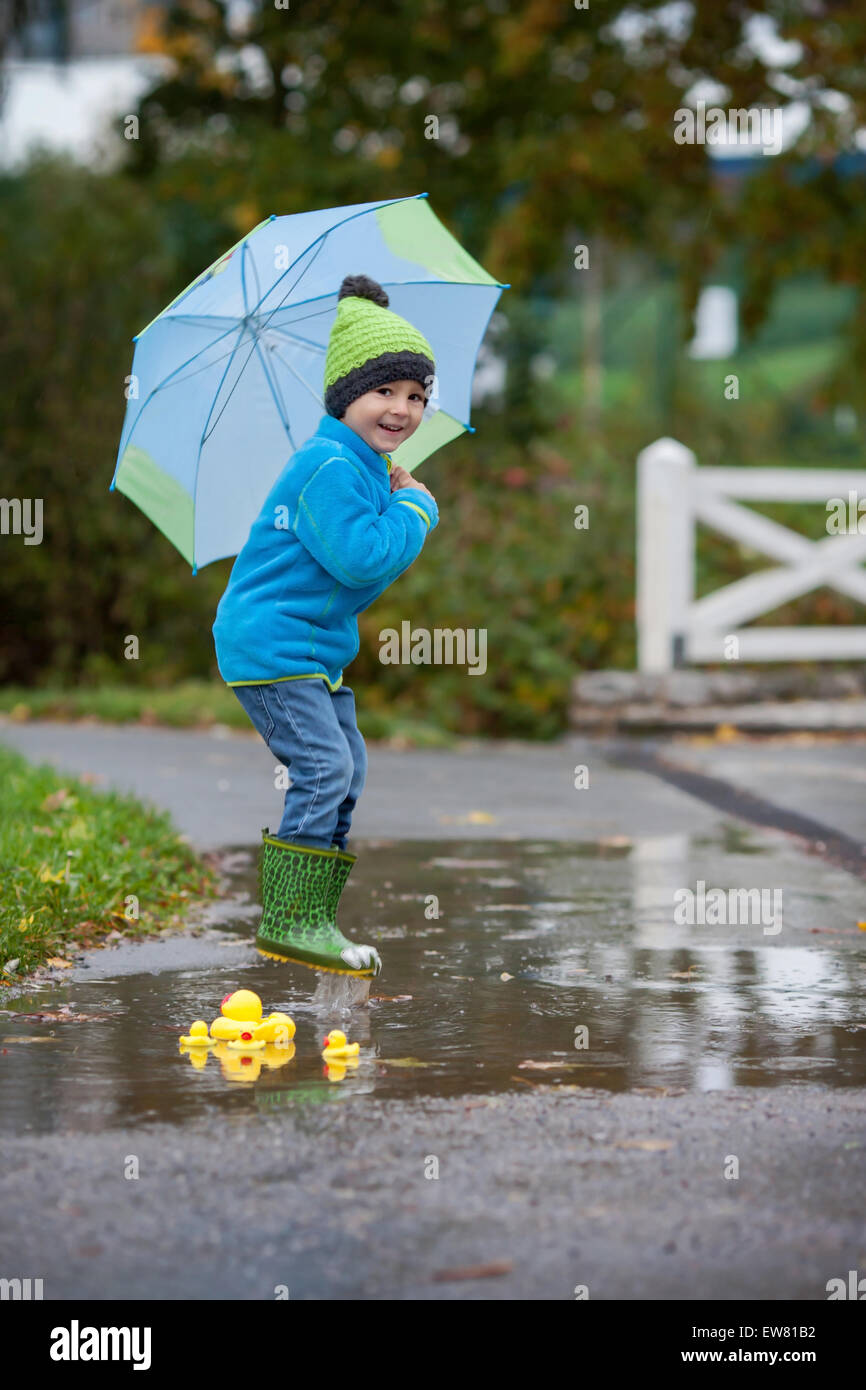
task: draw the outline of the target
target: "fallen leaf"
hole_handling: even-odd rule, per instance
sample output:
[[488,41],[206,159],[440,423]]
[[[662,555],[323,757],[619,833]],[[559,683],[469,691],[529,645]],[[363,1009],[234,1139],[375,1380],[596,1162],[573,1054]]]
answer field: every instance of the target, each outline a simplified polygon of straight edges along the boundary
[[514,978],[514,976],[507,972],[502,972],[500,976],[501,981],[506,982]]
[[560,1085],[532,1080],[514,1075],[509,1080],[529,1086],[535,1090],[558,1095],[565,1093],[573,1094],[578,1093],[588,1096],[593,1094],[592,1089],[587,1087],[574,1084]]
[[437,857],[428,862],[431,867],[440,867],[448,869],[498,869],[508,867],[506,861],[501,859],[489,860],[482,860],[464,859],[456,857]]
[[570,1064],[554,1061],[538,1061],[529,1059],[518,1063],[519,1069],[546,1070],[559,1070]]
[[59,882],[64,880],[66,871],[65,867],[56,873],[52,874],[47,866],[43,866],[39,873],[38,877],[41,882]]
[[647,1139],[645,1140],[634,1140],[618,1141],[615,1146],[627,1149],[636,1149],[644,1151],[664,1151],[669,1150],[672,1146],[672,1141],[668,1141],[655,1139]]
[[58,1040],[49,1036],[37,1036],[20,1035],[14,1036],[2,1037],[2,1044],[12,1044],[49,1043]]
[[41,804],[40,809],[46,811],[53,811],[59,809],[69,802],[74,802],[75,799],[70,797],[70,791],[66,788],[60,788],[55,792],[46,797]]
[[684,979],[689,980],[693,978],[692,971],[698,967],[691,967],[685,972],[674,972],[670,974],[670,979]]
[[47,1011],[28,1013],[24,1012],[12,1013],[12,1017],[23,1020],[42,1022],[65,1022],[102,1021],[112,1017],[120,1016],[120,1012],[107,1013],[100,1015],[95,1015],[84,1013],[75,1013],[70,1010],[61,1009],[60,1011]]
[[857,926],[860,931],[866,932],[866,921],[858,921]]
[[422,1061],[413,1057],[407,1057],[396,1059],[384,1059],[380,1058],[376,1060],[382,1065],[411,1068],[425,1068],[435,1065],[435,1063]]
[[434,1272],[432,1277],[435,1282],[467,1280],[490,1277],[497,1277],[510,1273],[513,1268],[513,1260],[501,1260],[485,1264],[440,1270]]
[[73,963],[58,956],[48,957],[46,963],[47,965],[58,969],[63,969],[72,968],[72,964]]
[[627,1064],[621,1060],[581,1060],[556,1062],[552,1061],[537,1061],[529,1059],[518,1064],[519,1069],[542,1070],[573,1070],[577,1069],[606,1070],[612,1067],[622,1067]]

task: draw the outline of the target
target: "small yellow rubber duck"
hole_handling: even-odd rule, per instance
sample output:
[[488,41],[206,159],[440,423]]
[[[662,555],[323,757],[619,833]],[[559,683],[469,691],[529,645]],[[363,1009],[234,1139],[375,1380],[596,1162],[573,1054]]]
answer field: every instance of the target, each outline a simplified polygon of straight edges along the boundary
[[213,1039],[209,1036],[207,1024],[202,1020],[197,1020],[191,1025],[189,1035],[186,1036],[182,1035],[180,1039],[181,1044],[191,1047],[206,1047],[212,1044]]
[[212,1039],[225,1042],[236,1040],[245,1029],[252,1027],[252,1025],[234,1020],[221,1015],[211,1023],[210,1034]]
[[279,1012],[272,1012],[269,1016],[256,1025],[253,1031],[254,1038],[269,1043],[273,1043],[283,1046],[287,1046],[295,1036],[296,1026],[290,1016]]
[[325,1047],[321,1056],[327,1061],[336,1061],[357,1056],[361,1046],[357,1043],[349,1043],[344,1033],[339,1030],[332,1030],[324,1038]]
[[264,1039],[256,1040],[250,1027],[245,1027],[239,1035],[226,1043],[229,1050],[250,1053],[264,1049],[266,1044]]

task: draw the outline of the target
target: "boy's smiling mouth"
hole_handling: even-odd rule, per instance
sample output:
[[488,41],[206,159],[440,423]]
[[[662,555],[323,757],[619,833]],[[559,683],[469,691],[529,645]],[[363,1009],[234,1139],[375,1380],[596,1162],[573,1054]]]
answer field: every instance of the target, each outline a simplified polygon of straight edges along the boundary
[[402,426],[391,426],[383,424],[379,424],[378,427],[388,433],[393,435],[402,431],[404,427]]

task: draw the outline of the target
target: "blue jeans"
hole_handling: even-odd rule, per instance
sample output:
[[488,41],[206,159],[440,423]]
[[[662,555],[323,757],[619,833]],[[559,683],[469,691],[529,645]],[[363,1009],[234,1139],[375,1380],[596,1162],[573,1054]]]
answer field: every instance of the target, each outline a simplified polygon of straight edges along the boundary
[[285,795],[284,812],[275,838],[317,848],[345,850],[352,812],[365,783],[367,764],[366,746],[357,726],[353,691],[343,684],[333,693],[322,678],[305,678],[268,683],[250,684],[231,687],[272,754],[290,771],[291,783]]

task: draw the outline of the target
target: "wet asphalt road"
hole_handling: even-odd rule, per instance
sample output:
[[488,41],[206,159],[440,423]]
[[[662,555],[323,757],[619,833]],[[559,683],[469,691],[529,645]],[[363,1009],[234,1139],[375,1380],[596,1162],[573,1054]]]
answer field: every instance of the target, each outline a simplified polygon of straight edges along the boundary
[[[645,1087],[623,1092],[549,1083],[542,1072],[509,1092],[389,1097],[345,1090],[333,1103],[306,1103],[290,1086],[273,1088],[260,1110],[244,1103],[210,1115],[94,1129],[86,1095],[62,1107],[50,1132],[4,1134],[0,1190],[0,1274],[45,1278],[45,1298],[272,1298],[278,1284],[300,1299],[571,1299],[581,1283],[594,1299],[825,1299],[827,1280],[866,1267],[866,1090],[857,1084],[827,1088],[802,1077],[796,1084]],[[629,839],[637,861],[682,854],[682,843],[712,846],[712,864],[745,826],[735,814],[646,772],[615,765],[604,742],[571,738],[554,745],[465,746],[455,751],[406,752],[370,747],[370,771],[349,848],[387,854],[388,840],[439,840],[451,855],[468,839],[621,844]],[[281,797],[272,790],[271,758],[254,738],[156,730],[4,724],[0,737],[32,758],[106,779],[171,809],[180,828],[201,848],[257,842],[262,824],[275,825]],[[667,746],[664,753],[736,790],[744,787],[782,809],[798,810],[855,846],[863,841],[866,744],[787,744]],[[822,845],[764,826],[756,843],[790,858],[803,895],[814,863],[823,929],[851,933],[863,887],[860,876],[822,860]],[[212,964],[218,941],[184,939],[140,947],[143,971],[192,973]],[[133,957],[138,947],[102,954],[101,973]],[[457,1279],[442,1275],[493,1263],[506,1272]],[[243,962],[245,946],[229,942],[221,959]],[[574,789],[574,767],[588,767],[590,788]],[[828,942],[805,936],[796,949],[807,955]],[[138,1159],[138,1178],[123,1177],[130,1155]],[[740,1177],[723,1176],[734,1157]]]
[[[826,1281],[866,1265],[863,1217],[865,1102],[862,1093],[790,1086],[778,1090],[657,1096],[538,1091],[516,1096],[386,1103],[362,1096],[342,1104],[291,1107],[259,1117],[93,1134],[4,1140],[2,1269],[45,1279],[45,1298],[274,1298],[276,1285],[287,1285],[291,1299],[574,1299],[575,1285],[588,1285],[590,1299],[826,1299]],[[509,1261],[510,1272],[472,1279],[436,1280],[439,1273]],[[739,1180],[723,1177],[731,1154],[739,1159]],[[138,1159],[139,1179],[123,1178],[130,1155]],[[439,1159],[439,1178],[424,1178],[431,1157]]]

